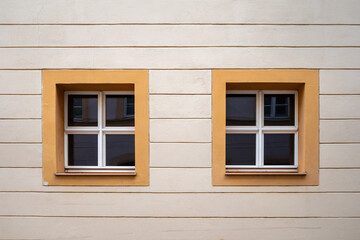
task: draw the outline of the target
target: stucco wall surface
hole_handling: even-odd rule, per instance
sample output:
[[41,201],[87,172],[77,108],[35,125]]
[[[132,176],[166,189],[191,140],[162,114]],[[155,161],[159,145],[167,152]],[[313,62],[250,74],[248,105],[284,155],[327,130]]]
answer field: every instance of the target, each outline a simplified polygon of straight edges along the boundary
[[[69,1],[65,0],[0,0],[0,239],[183,239],[271,239],[278,240],[299,239],[313,240],[326,239],[357,240],[360,234],[360,1],[352,0],[294,0],[290,1],[282,0],[196,0],[154,1],[108,0],[104,1],[86,0]],[[212,146],[211,69],[234,69],[251,68],[256,69],[267,68],[320,69],[320,186],[246,187],[213,187],[211,181]],[[150,185],[146,187],[108,187],[44,186],[42,179],[42,69],[149,69],[150,158]]]

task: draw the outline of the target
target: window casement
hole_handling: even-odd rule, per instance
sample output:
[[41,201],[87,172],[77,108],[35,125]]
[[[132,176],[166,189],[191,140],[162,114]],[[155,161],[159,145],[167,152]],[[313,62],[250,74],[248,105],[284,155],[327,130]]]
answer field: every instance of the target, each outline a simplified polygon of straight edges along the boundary
[[298,123],[297,118],[297,91],[254,91],[228,90],[226,94],[226,173],[247,172],[297,172]]
[[274,69],[246,69],[242,70],[212,70],[212,110],[213,114],[212,135],[213,160],[212,165],[212,182],[214,186],[244,186],[248,185],[259,186],[275,186],[318,185],[319,179],[319,93],[318,70]]
[[147,186],[149,182],[149,134],[148,99],[148,70],[43,70],[43,177],[44,185],[70,185],[109,186],[113,185],[124,186]]
[[89,92],[73,91],[65,91],[64,115],[65,131],[64,139],[65,165],[65,172],[112,172],[135,173],[135,140],[134,136],[135,132],[134,121],[134,93],[131,91],[126,92],[102,91],[98,92],[94,91]]

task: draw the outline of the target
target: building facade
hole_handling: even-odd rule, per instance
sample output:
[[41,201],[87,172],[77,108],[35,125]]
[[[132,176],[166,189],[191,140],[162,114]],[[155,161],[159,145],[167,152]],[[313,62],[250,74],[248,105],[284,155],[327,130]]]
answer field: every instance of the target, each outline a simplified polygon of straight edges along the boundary
[[[360,237],[360,2],[355,0],[288,1],[284,0],[195,1],[181,0],[172,1],[158,0],[149,1],[41,0],[0,0],[0,239],[271,239],[281,240],[296,239],[329,239],[354,240]],[[241,116],[251,128],[233,127],[226,121],[227,93],[253,95],[257,106]],[[225,155],[231,151],[226,146],[231,140],[226,134],[247,134],[247,140],[240,140],[240,146],[253,146],[256,155],[240,153],[249,158],[256,156],[256,168],[231,167]],[[78,156],[91,155],[91,149],[86,146],[83,154],[67,153],[77,141],[67,135],[93,134],[97,140],[95,166],[102,170],[88,168],[71,170]],[[292,155],[290,162],[274,168],[266,167],[266,142],[273,144],[281,138],[281,133],[290,135],[292,149],[279,148],[283,155]],[[121,136],[133,136],[134,152],[121,153],[126,158],[135,153],[135,163],[129,162],[129,167],[114,169],[100,168],[126,161],[115,157],[107,161],[104,153],[118,149]],[[97,114],[77,105],[75,97],[81,95],[98,96]],[[276,111],[280,117],[293,115],[293,122],[285,127],[268,129],[265,122],[277,117]],[[88,123],[98,116],[95,126],[82,129],[68,120],[79,121],[86,116]],[[288,94],[290,99],[279,105],[270,105],[277,94]],[[107,128],[107,119],[115,125],[119,118],[129,118],[123,127]],[[125,102],[127,106],[116,113],[103,110]],[[71,118],[66,108],[71,101],[76,109]],[[111,93],[119,98],[108,102],[106,96]],[[259,117],[254,123],[248,123],[256,111]],[[112,133],[115,145],[105,142]],[[277,135],[270,141],[266,140],[266,133]],[[249,97],[242,105],[250,107],[252,101]]]

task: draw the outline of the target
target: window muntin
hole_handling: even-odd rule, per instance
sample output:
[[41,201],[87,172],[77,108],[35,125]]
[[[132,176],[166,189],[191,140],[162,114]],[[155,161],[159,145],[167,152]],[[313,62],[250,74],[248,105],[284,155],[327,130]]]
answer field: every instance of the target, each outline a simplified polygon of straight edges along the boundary
[[[122,172],[135,171],[135,145],[134,106],[134,94],[130,91],[117,92],[101,91],[84,92],[78,91],[67,91],[65,94],[65,119],[64,124],[65,134],[64,138],[65,142],[65,168],[67,172],[78,171],[93,172],[101,171]],[[80,105],[84,114],[80,115],[81,124],[73,124],[73,116],[77,116],[74,112],[78,111]],[[92,124],[88,124],[83,116],[87,116],[90,111],[92,113],[91,120]],[[129,111],[133,113],[131,116],[125,114]],[[121,142],[116,143],[116,139],[121,139]],[[92,101],[90,105],[88,98]],[[97,113],[96,118],[93,113]],[[94,126],[94,122],[98,123]],[[94,145],[95,141],[97,145]]]
[[[228,90],[226,100],[227,100],[226,107],[228,104],[228,99],[232,99],[232,96],[240,96],[239,99],[244,99],[243,103],[240,103],[240,108],[232,107],[242,112],[243,118],[245,119],[254,112],[256,112],[256,123],[251,126],[241,123],[238,125],[228,125],[228,120],[226,127],[226,168],[227,172],[266,171],[283,171],[296,172],[298,164],[297,159],[298,139],[297,100],[297,91],[254,91]],[[245,136],[252,136],[256,143],[255,150],[255,161],[248,160],[254,157],[254,140],[239,142],[237,149],[234,139],[242,135],[243,140]],[[241,95],[246,96],[255,96],[256,100],[256,104],[248,104],[246,98],[241,98]],[[246,108],[243,112],[241,108]],[[274,151],[276,147],[277,151]]]

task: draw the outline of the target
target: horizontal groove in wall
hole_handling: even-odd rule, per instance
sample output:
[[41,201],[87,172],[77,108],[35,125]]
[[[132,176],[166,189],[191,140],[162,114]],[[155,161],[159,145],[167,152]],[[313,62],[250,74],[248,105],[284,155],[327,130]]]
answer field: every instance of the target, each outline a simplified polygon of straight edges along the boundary
[[35,94],[23,93],[25,94],[21,93],[15,93],[17,94],[13,93],[0,93],[0,96],[28,96],[26,95],[35,96],[33,95],[37,96],[41,96],[43,94]]
[[360,118],[320,118],[320,120],[325,120],[329,121],[334,120],[346,120],[344,121],[349,120],[360,120]]
[[170,96],[185,95],[213,95],[210,93],[149,93],[149,95],[153,95],[155,96],[159,95],[161,96],[165,96],[169,95]]
[[[151,166],[148,168],[153,169],[210,169],[213,167],[207,167],[189,166]],[[321,167],[318,169],[335,170],[360,170],[360,167]],[[42,168],[42,166],[33,167],[23,166],[0,166],[0,168],[7,169],[17,168],[18,169],[26,169],[31,168],[29,169],[36,168],[34,169]]]
[[20,117],[14,118],[4,118],[0,117],[0,120],[40,120],[43,118],[24,118]]
[[187,141],[181,142],[180,141],[174,142],[157,141],[149,141],[149,143],[211,143],[213,142],[205,141],[191,142]]
[[[305,192],[301,191],[295,192],[297,191],[286,191],[260,192],[262,191],[257,192],[253,192],[239,191],[235,192],[227,191],[229,192],[224,191],[202,192],[181,191],[177,192],[166,192],[156,191],[140,192],[128,191],[130,192],[122,191],[124,192],[116,191],[98,191],[94,192],[90,191],[49,191],[46,190],[42,191],[0,191],[0,194],[6,193],[15,194],[17,193],[34,194],[81,194],[85,193],[92,194],[150,194],[165,194],[169,195],[188,194],[238,194],[236,195],[245,194],[360,194],[360,191],[322,191],[324,192],[316,191],[307,191]],[[114,188],[124,187],[125,186],[110,186]],[[91,186],[97,188],[101,188],[101,186]],[[70,188],[73,186],[66,186]],[[45,189],[48,186],[44,186]],[[243,185],[238,187],[244,187]],[[285,187],[287,186],[282,186]]]
[[0,142],[0,144],[42,144],[42,142]]
[[253,45],[215,45],[207,46],[197,45],[179,46],[173,45],[175,46],[149,46],[146,45],[142,46],[0,46],[1,49],[24,49],[45,48],[49,49],[56,48],[87,48],[91,49],[100,48],[360,48],[360,46],[304,46],[275,46],[259,45],[260,46]]
[[310,217],[306,216],[302,217],[265,217],[267,216],[259,217],[218,217],[214,216],[206,217],[193,216],[183,217],[161,216],[157,217],[153,216],[102,216],[60,216],[40,215],[0,215],[0,217],[13,218],[106,218],[112,219],[115,218],[124,218],[135,219],[139,218],[150,219],[201,219],[300,219],[304,218],[309,219],[360,219],[360,216],[356,217],[346,217],[342,216],[336,217],[330,217],[314,216]]
[[205,120],[203,119],[208,120],[213,119],[210,117],[202,117],[204,118],[194,117],[195,118],[189,117],[186,118],[182,117],[174,118],[163,117],[165,118],[157,117],[151,117],[148,119],[152,119],[157,120],[155,119],[162,120]]
[[351,94],[345,93],[335,93],[337,94],[333,93],[335,94],[329,93],[331,94],[325,93],[321,93],[320,96],[359,96],[360,94],[360,93],[355,93]]
[[259,68],[240,68],[242,67],[234,68],[215,68],[217,67],[209,68],[200,68],[202,67],[196,68],[99,68],[93,67],[95,68],[6,68],[0,69],[0,71],[14,71],[18,70],[25,71],[32,71],[39,70],[37,71],[48,70],[150,70],[148,71],[157,70],[217,70],[221,69],[228,70],[259,70],[276,69],[297,70],[350,70],[360,70],[360,66],[359,68],[323,68],[325,67],[319,68],[314,67],[312,68]]
[[215,26],[219,25],[223,25],[238,26],[236,25],[245,26],[282,26],[360,26],[360,24],[345,24],[341,23],[337,24],[325,24],[327,23],[319,24],[310,24],[290,23],[286,24],[282,23],[201,23],[197,22],[189,23],[184,22],[182,23],[142,23],[137,23],[0,23],[0,26],[29,26],[27,25],[40,26],[46,25],[53,26],[70,26],[105,26],[110,25],[108,26],[119,25],[155,25],[153,26],[160,25],[178,25],[180,26],[185,25],[185,26],[189,25],[210,26],[215,25]]

